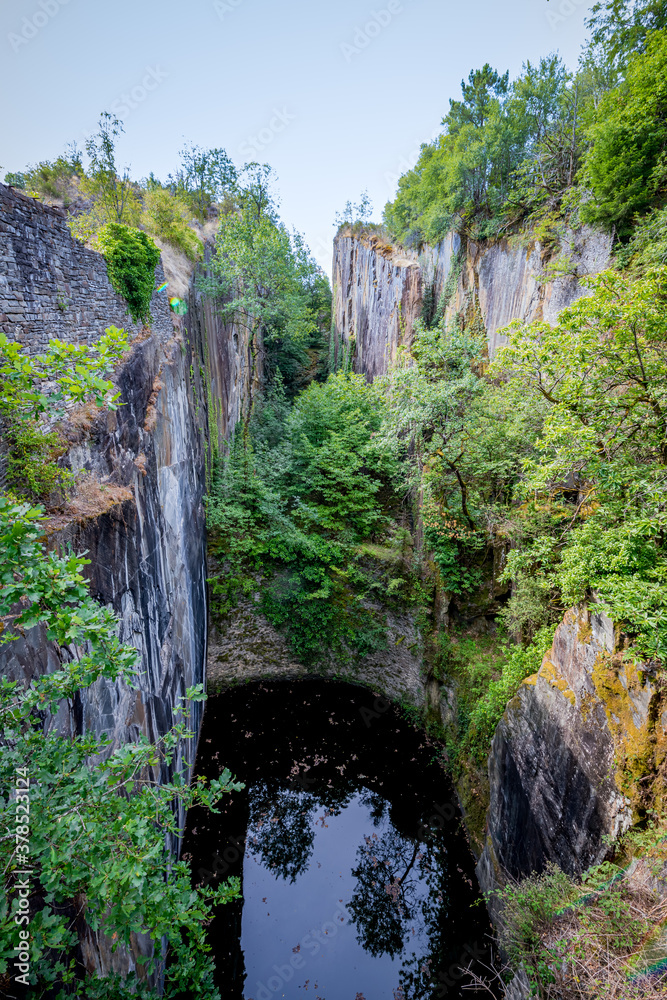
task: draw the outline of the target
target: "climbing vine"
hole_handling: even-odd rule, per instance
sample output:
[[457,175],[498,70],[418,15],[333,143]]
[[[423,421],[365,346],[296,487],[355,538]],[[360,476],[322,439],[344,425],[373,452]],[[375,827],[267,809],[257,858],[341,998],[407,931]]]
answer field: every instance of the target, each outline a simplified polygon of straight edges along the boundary
[[144,232],[121,223],[111,222],[102,227],[97,238],[97,246],[105,259],[110,280],[115,290],[125,298],[130,314],[135,321],[146,320],[149,316],[150,303],[155,284],[155,269],[160,259],[160,252],[154,242]]

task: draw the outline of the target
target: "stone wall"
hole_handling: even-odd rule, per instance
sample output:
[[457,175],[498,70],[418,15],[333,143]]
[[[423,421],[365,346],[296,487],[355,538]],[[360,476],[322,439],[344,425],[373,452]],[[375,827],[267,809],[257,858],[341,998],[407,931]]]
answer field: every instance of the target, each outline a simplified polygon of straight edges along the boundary
[[[101,255],[73,239],[62,210],[50,207],[0,183],[0,329],[11,339],[21,343],[31,354],[47,349],[50,337],[73,343],[92,343],[111,325],[126,329],[132,338],[142,326],[133,322],[122,297],[115,292],[109,281],[105,262]],[[167,294],[163,292],[152,304],[152,327],[155,334],[167,339],[172,335]],[[163,278],[161,268],[156,276]]]
[[[206,563],[203,497],[207,446],[204,371],[205,350],[196,322],[187,335],[182,320],[173,321],[165,294],[153,295],[151,325],[139,331],[126,317],[124,303],[111,288],[102,257],[71,238],[62,214],[0,186],[2,230],[2,324],[5,332],[36,352],[46,346],[51,336],[72,342],[93,341],[111,324],[126,327],[134,338],[129,353],[114,374],[122,405],[114,412],[85,407],[70,412],[64,430],[70,442],[68,462],[80,479],[73,499],[49,524],[49,545],[71,544],[76,551],[87,550],[90,563],[86,570],[94,597],[114,608],[121,618],[121,639],[135,646],[140,654],[137,690],[103,680],[84,692],[72,719],[63,713],[50,722],[64,731],[107,733],[117,745],[144,733],[155,740],[174,724],[178,702],[188,686],[204,681],[206,634]],[[18,678],[53,669],[72,652],[49,645],[39,627],[17,642],[0,647],[0,673]],[[81,943],[84,962],[94,972],[133,970],[137,954],[149,949],[149,942],[137,938],[132,952],[111,952],[108,941],[88,932]],[[194,761],[195,742],[185,742],[173,767],[189,767]],[[194,704],[192,722],[198,730],[202,705]],[[57,307],[61,292],[68,297],[67,309]],[[161,265],[156,272],[157,284],[162,278]]]

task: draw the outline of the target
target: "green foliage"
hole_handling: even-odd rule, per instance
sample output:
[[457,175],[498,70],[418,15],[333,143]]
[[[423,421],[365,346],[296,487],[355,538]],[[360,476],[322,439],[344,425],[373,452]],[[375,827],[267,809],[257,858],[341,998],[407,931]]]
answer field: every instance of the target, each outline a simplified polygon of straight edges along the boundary
[[[100,679],[133,685],[137,652],[118,641],[116,615],[93,600],[81,571],[86,561],[78,556],[45,551],[41,510],[0,498],[0,617],[5,625],[1,642],[10,643],[36,625],[42,627],[46,639],[69,651],[71,657],[50,673],[33,676],[30,686],[4,678],[0,686],[0,803],[5,829],[14,825],[16,774],[27,774],[30,779],[30,854],[36,910],[31,922],[31,981],[34,989],[56,988],[58,997],[99,995],[80,977],[83,970],[77,966],[75,928],[83,915],[88,926],[106,933],[116,947],[130,944],[131,934],[146,933],[154,944],[154,952],[144,963],[144,972],[164,972],[162,939],[170,945],[170,959],[163,996],[176,998],[185,990],[213,1000],[217,997],[203,928],[214,907],[238,895],[238,885],[231,880],[212,894],[192,889],[187,862],[172,862],[164,835],[177,836],[176,812],[200,804],[213,809],[224,792],[238,788],[226,770],[207,786],[202,780],[188,786],[186,773],[176,773],[171,781],[159,782],[160,775],[174,767],[179,746],[194,735],[188,727],[187,702],[204,698],[200,689],[188,689],[173,728],[155,744],[142,736],[136,743],[114,748],[107,736],[81,735],[53,719],[61,703],[68,709],[63,719],[71,719],[75,698]],[[18,897],[14,892],[17,873],[26,863],[13,838],[0,839],[0,852],[6,896],[0,908],[0,972],[5,972],[14,956]],[[113,986],[119,998],[134,995],[134,976]],[[140,996],[154,996],[142,986]]]
[[479,337],[461,330],[428,330],[418,325],[410,355],[404,354],[386,377],[376,382],[386,398],[381,437],[386,448],[395,452],[406,475],[406,487],[423,491],[422,514],[426,542],[440,571],[442,585],[450,594],[459,595],[476,591],[482,577],[482,568],[495,525],[507,516],[503,509],[511,501],[514,487],[520,477],[523,457],[533,453],[535,430],[540,420],[540,407],[528,406],[521,394],[497,388],[484,377],[483,343]]
[[102,228],[97,239],[97,245],[105,259],[110,280],[115,290],[125,298],[130,314],[135,321],[146,320],[150,315],[150,302],[155,286],[155,269],[160,259],[160,252],[153,242],[145,233],[120,223],[110,222]]
[[587,26],[591,31],[590,47],[613,65],[617,72],[624,70],[630,56],[634,53],[645,51],[648,37],[652,31],[667,29],[667,12],[662,0],[598,0],[591,9],[591,15],[587,22]]
[[224,198],[235,190],[237,181],[237,172],[231,160],[223,148],[204,149],[191,143],[180,150],[181,165],[175,176],[169,178],[171,188],[175,194],[188,203],[199,219],[203,221],[211,204]]
[[5,174],[4,183],[10,186],[21,189],[25,189],[26,185],[26,177],[24,172],[9,172]]
[[35,419],[47,413],[52,420],[61,415],[67,402],[82,403],[91,398],[99,405],[115,409],[118,393],[112,395],[113,385],[106,377],[127,349],[127,336],[124,330],[111,326],[95,345],[90,346],[83,344],[71,344],[51,339],[47,354],[32,356],[17,343],[10,340],[0,331],[0,417],[23,421]]
[[257,218],[254,211],[246,209],[222,220],[216,243],[216,254],[211,263],[213,278],[202,279],[202,288],[208,293],[222,298],[220,308],[224,318],[241,323],[256,331],[263,330],[265,339],[274,339],[279,336],[297,343],[304,343],[316,328],[307,295],[309,284],[316,278],[317,270],[298,234],[291,238],[286,228],[265,214]]
[[190,226],[188,220],[188,206],[179,198],[166,189],[156,185],[148,189],[143,196],[143,209],[141,223],[150,234],[170,244],[194,262],[203,258],[203,243]]
[[665,466],[667,462],[667,373],[665,299],[667,292],[667,269],[662,268],[637,281],[610,271],[588,281],[594,293],[562,312],[554,328],[544,322],[510,327],[510,343],[493,363],[492,372],[507,377],[509,385],[548,405],[535,456],[524,462],[523,493],[544,507],[541,529],[552,535],[510,555],[507,575],[524,570],[558,591],[566,607],[594,593],[596,603],[635,638],[640,654],[664,660],[667,650],[667,554],[664,547],[665,513]]
[[622,235],[628,235],[633,217],[661,203],[667,178],[665,151],[667,143],[667,125],[664,118],[667,105],[667,31],[657,31],[648,36],[645,53],[634,55],[630,60],[624,82],[602,98],[587,134],[591,145],[584,160],[582,181],[592,193],[592,198],[582,205],[581,213],[583,220],[609,227],[615,226]]
[[124,131],[123,122],[108,112],[103,112],[100,116],[97,132],[86,140],[85,146],[89,161],[89,171],[83,189],[96,200],[94,218],[105,224],[112,223],[134,225],[137,219],[138,204],[127,166],[121,173],[116,164],[115,142]]
[[495,893],[497,905],[502,909],[501,943],[513,966],[523,966],[531,986],[531,995],[547,1000],[568,995],[599,1000],[640,1000],[644,997],[665,997],[667,989],[663,969],[654,967],[642,952],[642,945],[659,935],[662,906],[656,876],[663,868],[665,860],[664,828],[655,826],[637,834],[632,832],[623,839],[621,850],[635,856],[628,869],[607,860],[588,869],[580,878],[568,875],[550,862],[544,871],[507,884]]
[[17,422],[5,430],[5,438],[9,446],[7,460],[6,483],[8,490],[18,497],[22,497],[33,503],[40,503],[49,508],[57,507],[68,495],[74,481],[73,473],[57,465],[57,459],[65,453],[68,444],[58,432],[44,433],[35,422]]
[[6,175],[5,182],[23,189],[28,193],[44,199],[62,200],[64,207],[68,207],[84,174],[81,157],[74,146],[67,155],[62,155],[53,161],[44,160],[20,173]]
[[248,181],[238,192],[240,208],[222,216],[216,242],[216,250],[206,274],[198,278],[199,285],[205,293],[216,298],[216,307],[224,318],[248,329],[251,336],[250,347],[255,369],[261,357],[264,378],[270,382],[280,368],[288,394],[292,396],[314,377],[322,378],[325,373],[322,362],[330,320],[331,294],[328,281],[310,255],[299,233],[290,233],[278,219],[268,185],[270,177],[259,164],[248,164],[243,175]]
[[349,200],[347,201],[343,212],[336,213],[334,224],[337,230],[344,226],[364,226],[369,223],[372,213],[372,203],[367,190],[361,193],[359,203],[353,203]]
[[543,627],[528,646],[509,644],[497,636],[469,638],[464,635],[456,636],[441,634],[437,670],[440,679],[454,682],[458,708],[457,718],[446,734],[448,760],[455,774],[459,775],[466,761],[479,768],[484,767],[490,751],[493,735],[510,699],[515,695],[523,680],[537,672],[553,638],[554,627]]
[[32,356],[19,345],[0,333],[0,416],[7,445],[7,487],[14,495],[51,508],[56,507],[66,498],[73,483],[73,473],[59,465],[57,460],[66,452],[67,444],[58,430],[46,432],[41,424],[47,416],[52,421],[62,415],[67,402],[77,404],[93,399],[98,406],[106,405],[114,410],[118,396],[107,376],[128,345],[125,331],[110,326],[95,346],[71,345],[52,339],[48,352],[43,355]]
[[228,611],[240,594],[261,590],[261,607],[271,622],[284,630],[294,654],[310,664],[331,653],[346,659],[352,651],[360,655],[384,642],[384,629],[365,604],[373,583],[363,569],[360,543],[389,524],[387,504],[394,501],[389,481],[393,470],[391,459],[378,451],[373,437],[380,425],[380,397],[362,376],[340,373],[321,384],[314,382],[298,396],[290,409],[280,389],[265,400],[252,425],[254,447],[238,428],[230,457],[218,469],[207,506],[211,549],[221,566],[212,586],[221,612]]
[[452,226],[473,228],[475,238],[500,234],[509,224],[503,214],[518,215],[548,199],[558,198],[563,187],[572,182],[577,165],[577,91],[559,56],[552,55],[535,64],[525,62],[522,75],[510,85],[508,74],[500,75],[488,65],[470,73],[468,81],[462,81],[462,101],[450,100],[450,110],[443,120],[444,131],[432,144],[423,146],[416,167],[401,178],[396,199],[385,207],[384,221],[397,240],[408,246],[438,242]]
[[640,275],[648,271],[667,264],[667,209],[653,209],[645,216],[640,219],[636,220],[631,238],[626,244],[617,245],[615,255],[620,267],[629,268],[631,274]]

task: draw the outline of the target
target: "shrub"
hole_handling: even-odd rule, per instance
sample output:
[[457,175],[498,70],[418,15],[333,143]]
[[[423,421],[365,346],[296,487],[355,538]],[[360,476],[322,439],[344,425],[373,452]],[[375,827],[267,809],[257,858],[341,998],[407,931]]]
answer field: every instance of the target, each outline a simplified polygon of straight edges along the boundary
[[160,252],[154,243],[145,233],[120,223],[109,223],[101,229],[96,244],[106,260],[109,277],[113,286],[126,300],[130,314],[136,321],[149,319],[149,307],[155,284],[155,269],[160,257]]
[[185,254],[192,261],[200,260],[203,255],[203,243],[188,224],[188,207],[183,201],[164,188],[156,187],[145,192],[143,197],[144,205],[142,223],[149,232],[168,243]]
[[68,470],[59,466],[56,460],[66,451],[67,443],[59,432],[43,433],[35,422],[13,424],[6,433],[9,449],[7,461],[7,487],[18,497],[23,497],[34,503],[40,503],[49,508],[57,507],[68,495],[74,480],[73,474]]
[[[187,860],[173,861],[164,838],[178,837],[178,813],[198,805],[214,809],[225,792],[242,789],[225,769],[216,780],[187,783],[180,748],[195,735],[190,728],[189,704],[206,698],[200,688],[189,688],[176,710],[173,728],[154,744],[142,734],[136,742],[115,747],[107,736],[69,734],[68,727],[48,726],[43,720],[74,701],[98,679],[134,685],[137,651],[119,642],[117,616],[92,598],[82,572],[86,560],[69,552],[64,555],[44,549],[42,511],[0,496],[0,616],[5,626],[0,641],[10,643],[41,624],[48,639],[76,655],[43,675],[35,674],[28,684],[4,677],[0,686],[0,807],[5,826],[22,822],[15,790],[30,783],[31,955],[29,978],[35,995],[65,997],[174,998],[188,995],[213,1000],[220,996],[212,983],[213,966],[205,939],[205,926],[215,907],[239,896],[238,880],[230,879],[214,890],[193,889]],[[134,934],[147,934],[155,950],[122,985],[116,978],[99,988],[88,980],[77,952],[77,933],[85,927],[105,933],[114,946],[130,946]],[[18,934],[17,880],[25,875],[25,855],[17,851],[15,837],[0,838],[3,895],[0,901],[0,978],[4,978],[16,957]],[[153,971],[164,985],[156,992],[137,982]],[[167,945],[171,956],[167,970],[163,959]]]

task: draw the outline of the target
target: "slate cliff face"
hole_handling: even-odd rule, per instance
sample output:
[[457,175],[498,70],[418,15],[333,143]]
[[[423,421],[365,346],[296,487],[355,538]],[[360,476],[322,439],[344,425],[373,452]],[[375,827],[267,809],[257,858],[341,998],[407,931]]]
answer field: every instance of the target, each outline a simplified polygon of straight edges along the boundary
[[[118,744],[135,738],[140,731],[156,739],[173,725],[176,704],[188,686],[204,681],[206,627],[204,491],[206,449],[206,393],[202,377],[205,352],[198,323],[193,322],[188,336],[183,323],[173,324],[165,294],[153,296],[151,328],[140,330],[128,320],[124,303],[109,284],[103,259],[72,239],[62,214],[0,186],[3,277],[0,286],[0,321],[5,331],[33,352],[44,348],[50,336],[76,342],[96,340],[110,323],[126,328],[134,339],[128,356],[114,375],[122,404],[116,412],[100,412],[91,407],[69,414],[70,466],[81,475],[82,489],[73,506],[50,522],[50,545],[70,542],[76,551],[88,550],[91,591],[103,604],[111,604],[121,617],[121,638],[136,647],[140,655],[138,689],[132,692],[124,685],[100,681],[87,691],[76,706],[73,720],[61,715],[51,723],[68,731],[106,733]],[[21,641],[0,648],[0,674],[26,678],[53,668],[71,652],[49,646],[38,628]],[[150,943],[137,939],[132,954],[111,954],[107,941],[90,934],[82,943],[84,961],[91,971],[134,969],[136,953],[146,952]],[[187,740],[174,767],[193,763],[194,744]],[[193,705],[194,728],[199,728],[200,703]]]
[[372,378],[385,371],[400,345],[412,342],[415,321],[421,316],[425,303],[443,314],[447,323],[457,317],[465,324],[482,321],[486,333],[490,358],[505,341],[498,331],[515,319],[555,321],[559,311],[586,292],[578,278],[601,271],[608,264],[611,242],[607,236],[585,228],[567,236],[562,250],[569,259],[567,274],[546,281],[547,251],[529,237],[480,245],[470,241],[462,247],[460,236],[452,232],[436,247],[425,247],[420,256],[388,245],[376,235],[356,235],[344,229],[334,240],[334,341],[336,358],[341,358],[346,350],[352,351],[354,369]]
[[405,254],[374,237],[359,238],[343,233],[334,241],[333,280],[334,360],[338,365],[352,346],[354,357],[354,370],[365,373],[369,379],[386,371],[400,344],[409,342],[414,321],[420,315],[422,290],[419,264]]
[[515,877],[543,870],[549,860],[574,875],[603,859],[608,849],[604,837],[616,837],[632,825],[631,801],[621,792],[615,779],[622,731],[613,723],[614,714],[601,679],[607,670],[614,672],[627,695],[638,731],[648,730],[652,689],[650,682],[630,676],[631,668],[612,661],[616,649],[614,625],[602,614],[593,614],[584,606],[567,613],[537,674],[526,680],[508,706],[495,734],[489,760],[490,796],[487,844],[477,872],[485,888],[491,888],[497,866]]
[[[568,613],[556,633],[553,646],[538,674],[523,683],[496,730],[489,761],[490,800],[485,845],[477,869],[482,888],[491,890],[501,869],[516,877],[543,869],[551,860],[570,873],[578,873],[605,857],[608,837],[616,837],[630,826],[642,804],[626,781],[632,761],[652,759],[653,774],[661,773],[667,757],[667,715],[650,680],[622,662],[612,622],[581,607]],[[531,240],[462,246],[458,236],[451,234],[435,248],[425,248],[419,259],[387,246],[377,237],[342,231],[334,243],[334,314],[337,357],[352,356],[354,369],[371,379],[387,370],[400,345],[411,343],[415,321],[426,311],[438,311],[450,323],[456,316],[464,325],[484,323],[490,357],[504,341],[498,331],[515,319],[555,321],[560,310],[587,292],[577,279],[601,270],[609,263],[610,239],[586,229],[568,235],[564,251],[569,255],[568,274],[545,281],[546,253]]]

